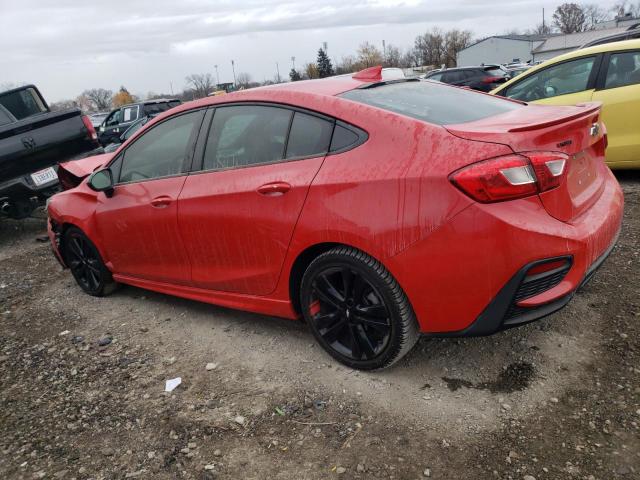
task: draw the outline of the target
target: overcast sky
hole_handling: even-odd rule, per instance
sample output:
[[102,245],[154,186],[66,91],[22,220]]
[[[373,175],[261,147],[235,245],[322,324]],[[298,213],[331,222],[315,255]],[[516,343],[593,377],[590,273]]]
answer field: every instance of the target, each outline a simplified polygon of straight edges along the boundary
[[[487,1],[465,0],[314,0],[300,1],[274,0],[106,0],[0,0],[0,85],[9,82],[36,83],[50,102],[75,97],[85,89],[99,87],[115,90],[122,84],[135,94],[144,95],[149,91],[167,93],[180,91],[185,86],[184,77],[192,73],[215,72],[214,65],[218,64],[220,81],[232,81],[231,59],[236,61],[236,73],[247,72],[257,81],[275,77],[277,61],[282,76],[286,77],[291,67],[291,57],[295,55],[297,67],[315,59],[318,48],[326,41],[331,60],[354,53],[360,43],[367,40],[381,47],[382,40],[403,48],[409,47],[416,36],[433,27],[470,29],[476,37],[505,33],[509,30],[531,28],[541,22],[543,6],[549,22],[554,8],[563,1],[499,0]],[[608,9],[615,0],[601,0],[600,5]]]

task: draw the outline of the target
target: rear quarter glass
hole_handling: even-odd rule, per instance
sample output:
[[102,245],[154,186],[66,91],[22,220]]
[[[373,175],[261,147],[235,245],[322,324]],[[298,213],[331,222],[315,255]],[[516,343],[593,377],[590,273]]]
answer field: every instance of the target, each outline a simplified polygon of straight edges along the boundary
[[465,89],[457,88],[429,81],[407,82],[383,85],[371,88],[364,88],[352,90],[342,94],[341,97],[434,124],[443,125],[465,123],[474,121],[519,109],[524,107],[524,105],[497,97],[491,96]]

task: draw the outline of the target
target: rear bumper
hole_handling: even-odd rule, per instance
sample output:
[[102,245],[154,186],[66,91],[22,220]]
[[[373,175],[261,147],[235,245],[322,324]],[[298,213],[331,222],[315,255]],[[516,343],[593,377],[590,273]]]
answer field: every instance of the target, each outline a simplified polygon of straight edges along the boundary
[[567,305],[579,289],[590,281],[596,272],[603,264],[613,250],[618,238],[617,233],[614,240],[609,247],[588,269],[579,284],[577,288],[551,301],[530,307],[519,307],[515,299],[527,271],[534,264],[529,264],[523,268],[508,282],[477,319],[468,327],[462,331],[442,334],[440,336],[483,336],[490,335],[499,331],[523,325],[543,318],[561,309]]
[[[604,167],[607,176],[600,197],[588,210],[570,223],[560,221],[549,215],[537,197],[493,204],[472,204],[436,231],[386,262],[410,300],[419,322],[421,333],[444,336],[484,335],[532,321],[554,312],[568,303],[577,289],[588,280],[611,252],[621,226],[623,203],[623,195],[619,185],[609,170]],[[516,296],[528,269],[537,262],[558,258],[570,258],[570,267],[555,281],[546,286]]]

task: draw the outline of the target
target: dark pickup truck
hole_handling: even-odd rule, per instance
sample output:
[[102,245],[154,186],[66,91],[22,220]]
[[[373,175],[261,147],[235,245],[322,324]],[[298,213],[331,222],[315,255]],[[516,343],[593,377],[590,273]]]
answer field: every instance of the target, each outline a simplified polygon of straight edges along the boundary
[[101,152],[96,132],[88,117],[84,116],[79,109],[70,109],[62,111],[52,112],[34,84],[21,87],[0,93],[0,214],[19,219],[29,216],[36,207],[43,204],[47,198],[58,190],[57,165],[62,162],[84,157]]

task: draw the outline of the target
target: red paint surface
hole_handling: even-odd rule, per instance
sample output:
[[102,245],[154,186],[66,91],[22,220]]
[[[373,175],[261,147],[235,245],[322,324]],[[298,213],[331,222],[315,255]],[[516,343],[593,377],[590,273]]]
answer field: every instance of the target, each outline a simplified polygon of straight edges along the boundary
[[[308,108],[355,125],[368,133],[369,140],[353,150],[320,158],[189,175],[116,187],[112,198],[90,190],[85,181],[76,188],[58,194],[50,201],[49,214],[57,223],[78,226],[94,241],[117,281],[191,299],[288,318],[296,318],[290,295],[290,276],[295,260],[309,248],[326,243],[349,245],[369,253],[388,268],[408,295],[423,332],[452,332],[468,327],[509,279],[528,262],[569,254],[575,259],[569,273],[557,287],[527,301],[529,305],[543,304],[577,288],[589,266],[609,247],[619,229],[623,203],[622,191],[604,162],[604,140],[588,136],[588,126],[598,113],[595,107],[523,107],[515,117],[509,114],[463,125],[439,127],[334,96],[363,83],[350,77],[337,77],[329,80],[300,82],[250,90],[184,104],[148,123],[134,138],[161,119],[193,108],[239,101],[265,101]],[[554,190],[516,200],[486,204],[476,203],[450,183],[449,174],[471,163],[512,153],[543,149],[559,151],[574,156],[562,184]],[[557,148],[557,143],[571,138],[570,147]],[[159,197],[166,205],[152,205]]]

